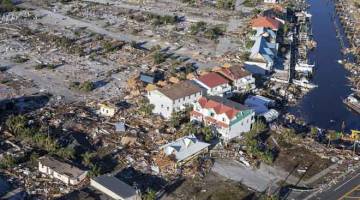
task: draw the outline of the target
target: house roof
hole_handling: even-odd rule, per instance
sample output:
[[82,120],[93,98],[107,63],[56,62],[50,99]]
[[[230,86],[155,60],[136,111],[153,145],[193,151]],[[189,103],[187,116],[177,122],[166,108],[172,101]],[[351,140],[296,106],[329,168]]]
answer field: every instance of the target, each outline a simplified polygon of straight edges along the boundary
[[124,199],[126,199],[135,195],[136,195],[136,190],[129,185],[118,179],[112,176],[108,175],[104,175],[91,179],[96,182],[102,186],[116,194]]
[[268,43],[263,36],[257,38],[251,50],[250,58],[252,58],[258,54],[261,54],[267,62],[273,62],[273,57],[275,56],[274,49],[276,48],[276,44]]
[[140,75],[140,80],[144,82],[144,83],[148,83],[153,84],[163,79],[163,73],[159,71],[156,71],[151,73],[147,73],[141,72]]
[[220,74],[232,81],[246,77],[252,74],[241,66],[237,65],[227,68],[222,68],[217,71]]
[[217,114],[226,114],[229,119],[233,119],[238,113],[239,112],[245,110],[249,110],[249,108],[243,105],[224,98],[216,96],[210,96],[206,97],[201,97],[198,101],[198,102],[202,108],[211,109],[213,109],[216,113]]
[[207,87],[212,88],[216,87],[217,86],[229,83],[229,81],[224,78],[220,75],[214,72],[212,72],[207,74],[206,74],[199,77],[197,80],[202,83],[206,85]]
[[160,149],[163,149],[166,155],[169,155],[174,154],[177,161],[182,161],[210,146],[210,144],[200,141],[193,135],[189,135],[178,139],[171,143],[162,146]]
[[251,20],[251,24],[253,28],[261,27],[270,28],[274,30],[278,30],[280,26],[280,22],[273,18],[261,16],[259,16],[256,18]]
[[265,35],[267,35],[273,38],[274,40],[276,37],[276,33],[272,30],[268,28],[262,27],[258,27],[257,29],[256,27],[257,34],[256,32],[255,37],[262,37],[260,36],[268,37]]
[[71,178],[76,178],[84,174],[86,172],[76,167],[65,162],[62,162],[52,157],[46,156],[42,156],[44,157],[39,158],[39,162],[43,165],[49,167],[58,173],[61,174],[69,176]]
[[192,95],[197,93],[202,92],[202,91],[201,87],[196,84],[192,81],[188,80],[181,82],[170,86],[158,89],[160,92],[169,98],[173,100],[179,99],[184,97]]

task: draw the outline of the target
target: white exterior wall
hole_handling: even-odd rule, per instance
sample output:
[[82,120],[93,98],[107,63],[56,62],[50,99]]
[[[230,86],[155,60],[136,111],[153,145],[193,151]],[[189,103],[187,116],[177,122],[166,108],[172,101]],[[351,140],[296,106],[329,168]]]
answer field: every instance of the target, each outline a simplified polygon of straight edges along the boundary
[[251,126],[255,119],[254,116],[256,115],[253,113],[242,120],[231,126],[230,126],[228,135],[224,138],[228,140],[235,138],[236,137],[240,137],[242,134],[243,133],[247,132],[251,130]]
[[235,89],[240,92],[247,92],[252,90],[256,88],[255,83],[255,78],[251,75],[238,79],[234,82]]
[[273,63],[266,64],[268,63],[264,62],[260,62],[246,61],[245,64],[244,68],[254,74],[265,74],[270,71],[272,71]]
[[173,107],[175,111],[179,111],[184,109],[186,105],[191,105],[195,103],[202,95],[201,91],[200,93],[199,91],[198,93],[175,100],[174,103]]
[[152,104],[155,106],[153,110],[153,114],[158,114],[162,116],[168,120],[171,116],[173,111],[179,111],[184,109],[186,104],[187,105],[191,105],[197,101],[202,95],[202,91],[195,94],[178,99],[174,101],[163,94],[159,91],[158,90],[154,90],[154,91],[149,92],[147,97],[148,97],[150,104]]
[[[215,96],[219,96],[223,97],[226,96],[230,96],[231,92],[231,86],[228,84],[224,84],[217,86],[213,88],[211,88],[206,85],[200,81],[195,79],[195,82],[199,84],[202,87],[206,89],[206,93],[209,95]],[[226,93],[228,94],[225,94]]]
[[264,3],[277,3],[277,0],[264,0]]
[[43,166],[41,162],[39,162],[39,164],[38,168],[40,172],[48,175],[53,178],[55,178],[63,182],[68,185],[76,185],[80,183],[80,182],[86,178],[87,173],[86,171],[80,176],[76,179],[73,179],[67,176],[68,175],[61,174],[55,171],[49,167],[48,167],[44,165]]
[[158,114],[162,116],[167,119],[170,118],[172,113],[174,104],[172,100],[167,97],[157,90],[155,90],[148,93],[148,95],[149,103],[154,105],[153,113],[156,114]]
[[[255,117],[254,119],[255,114],[253,111],[253,113],[242,120],[228,127],[229,128],[216,127],[217,132],[222,136],[224,140],[230,140],[236,137],[240,137],[243,133],[250,131],[252,123],[254,123],[255,119]],[[212,118],[213,118],[224,123],[229,125],[230,123],[230,119],[224,114],[217,115],[214,111],[213,109],[201,109],[201,107],[197,104],[195,105],[194,106],[194,110],[202,114],[205,119],[206,116],[210,116],[211,112],[215,113],[215,114]],[[191,117],[191,120],[201,121],[199,122],[204,123],[204,119],[203,119],[200,120],[198,117]]]

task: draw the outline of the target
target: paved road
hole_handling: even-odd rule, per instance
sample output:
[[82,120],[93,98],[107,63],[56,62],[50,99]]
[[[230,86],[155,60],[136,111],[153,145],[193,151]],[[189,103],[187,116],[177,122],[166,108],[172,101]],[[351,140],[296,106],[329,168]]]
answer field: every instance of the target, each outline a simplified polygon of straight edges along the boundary
[[360,198],[360,170],[357,171],[352,173],[345,177],[344,181],[342,181],[327,190],[326,190],[318,195],[315,196],[310,198],[312,200],[342,200],[355,199],[359,200]]

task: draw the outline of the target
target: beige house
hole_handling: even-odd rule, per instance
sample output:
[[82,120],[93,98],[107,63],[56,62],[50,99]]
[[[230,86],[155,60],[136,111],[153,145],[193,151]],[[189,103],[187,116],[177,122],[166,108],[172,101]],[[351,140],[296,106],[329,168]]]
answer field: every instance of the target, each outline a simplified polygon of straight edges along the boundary
[[59,180],[63,182],[68,185],[76,185],[78,184],[86,178],[87,172],[80,169],[67,163],[63,162],[60,161],[52,157],[45,156],[40,158],[39,157],[38,168],[40,172],[50,176],[51,177]]
[[100,107],[99,112],[100,115],[108,117],[112,117],[116,114],[117,110],[116,106],[112,104],[108,103],[100,103],[99,106]]

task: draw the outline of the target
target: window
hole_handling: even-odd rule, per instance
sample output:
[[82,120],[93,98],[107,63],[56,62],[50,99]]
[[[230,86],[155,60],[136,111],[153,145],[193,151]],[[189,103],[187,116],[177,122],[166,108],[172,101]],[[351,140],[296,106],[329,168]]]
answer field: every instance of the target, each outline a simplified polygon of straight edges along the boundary
[[222,118],[222,121],[225,122],[225,118]]
[[169,107],[167,107],[167,110],[169,110]]
[[163,108],[163,104],[161,104],[161,108]]
[[211,117],[214,117],[214,113],[212,111],[210,114]]

